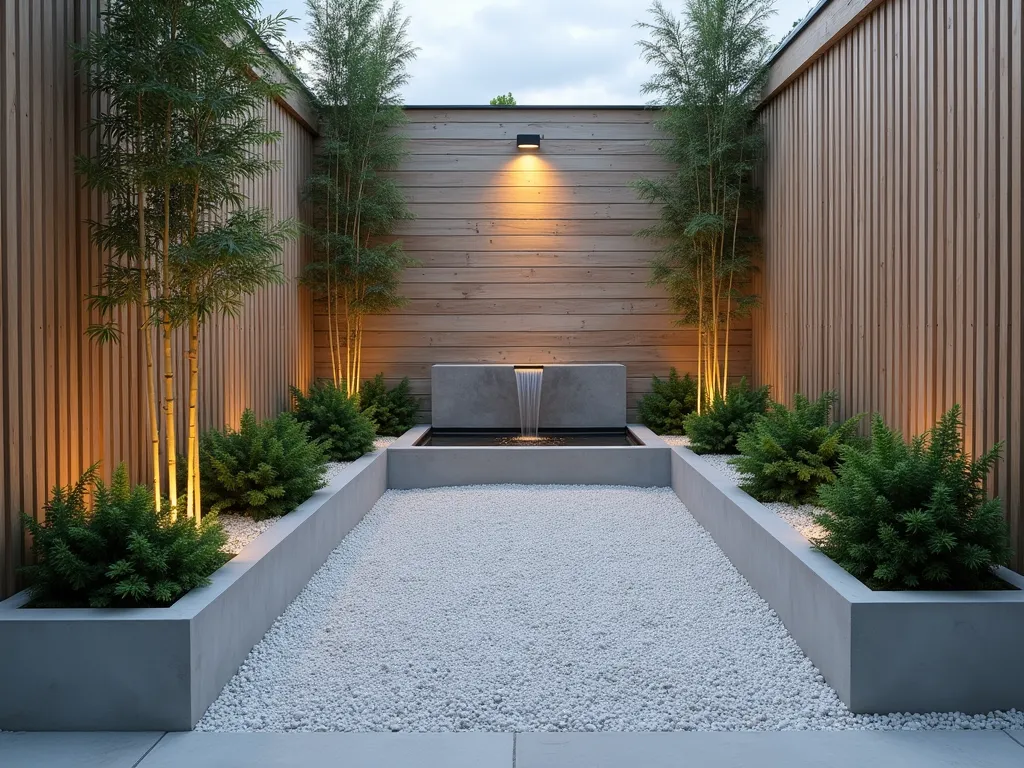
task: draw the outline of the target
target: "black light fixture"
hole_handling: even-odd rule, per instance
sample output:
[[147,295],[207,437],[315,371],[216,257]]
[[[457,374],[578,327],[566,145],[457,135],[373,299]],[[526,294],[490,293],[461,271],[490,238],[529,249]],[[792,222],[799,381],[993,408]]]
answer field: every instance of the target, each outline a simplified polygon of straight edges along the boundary
[[517,145],[518,149],[539,149],[540,145],[541,137],[539,134],[517,134]]

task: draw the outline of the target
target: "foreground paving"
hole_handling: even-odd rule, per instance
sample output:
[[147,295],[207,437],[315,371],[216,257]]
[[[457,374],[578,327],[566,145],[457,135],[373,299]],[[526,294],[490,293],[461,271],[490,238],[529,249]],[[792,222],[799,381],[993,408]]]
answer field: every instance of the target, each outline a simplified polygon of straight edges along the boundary
[[1024,762],[1024,732],[844,732],[727,733],[443,734],[320,733],[254,734],[175,733],[171,734],[50,733],[26,734],[0,733],[0,765],[9,768],[233,768],[300,766],[304,768],[636,768],[747,768],[862,768],[868,766],[911,768],[1019,768]]
[[545,486],[485,486],[388,492],[345,541],[249,656],[197,727],[202,731],[481,731],[485,732],[864,729],[1024,728],[1024,715],[1016,712],[973,718],[955,714],[852,716],[798,648],[772,610],[754,592],[669,489]]

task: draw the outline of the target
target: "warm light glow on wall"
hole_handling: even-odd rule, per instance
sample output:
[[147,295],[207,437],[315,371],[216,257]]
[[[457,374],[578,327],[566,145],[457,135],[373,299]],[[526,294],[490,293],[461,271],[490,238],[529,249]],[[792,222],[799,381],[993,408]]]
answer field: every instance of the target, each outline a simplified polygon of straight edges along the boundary
[[512,157],[503,170],[522,171],[546,171],[551,172],[551,167],[544,157],[536,153],[521,153]]
[[493,187],[498,193],[499,213],[503,218],[531,223],[530,227],[521,233],[543,235],[550,234],[551,228],[548,224],[551,213],[551,206],[557,205],[560,198],[559,188],[562,183],[560,175],[549,157],[533,152],[521,152],[512,155],[497,173]]
[[[559,158],[532,151],[518,151],[514,146],[509,149],[508,158],[494,174],[491,183],[496,218],[501,220],[503,231],[513,235],[534,236],[547,238],[556,233],[556,218],[564,215],[567,183],[557,166]],[[540,358],[517,350],[512,359],[501,361],[527,367],[541,366],[554,360],[541,354]],[[516,267],[522,264],[523,256],[517,253],[509,253],[500,255],[500,261],[488,262],[507,267]],[[505,250],[510,247],[506,241],[495,250]]]

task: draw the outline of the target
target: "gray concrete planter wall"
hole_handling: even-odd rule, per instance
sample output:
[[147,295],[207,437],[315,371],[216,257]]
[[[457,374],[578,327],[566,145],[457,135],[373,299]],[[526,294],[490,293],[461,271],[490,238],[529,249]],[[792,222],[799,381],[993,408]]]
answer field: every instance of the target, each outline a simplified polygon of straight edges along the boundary
[[[514,365],[490,364],[434,365],[431,370],[431,398],[433,427],[442,428],[515,429],[520,428],[520,413]],[[539,423],[540,429],[593,428],[623,428],[626,423],[626,367],[620,364],[544,364],[542,384]]]
[[209,586],[192,591],[167,609],[21,609],[28,596],[24,592],[0,603],[0,730],[187,730],[194,726],[255,645],[343,539],[387,489],[387,454],[379,450],[354,462],[329,484],[245,548],[239,555],[215,573]]
[[542,484],[621,485],[645,487],[668,487],[671,481],[670,447],[646,427],[631,425],[627,428],[643,444],[634,446],[518,447],[459,447],[417,446],[416,442],[425,436],[429,426],[416,427],[389,447],[388,488],[404,489],[483,484]]
[[[739,488],[730,479],[692,452],[678,447],[672,451],[672,485],[677,495],[758,593],[772,606],[795,640],[854,713],[958,711],[972,713],[1024,708],[1024,654],[1020,653],[1024,629],[1024,591],[936,592],[874,592],[823,554],[814,550],[798,532]],[[999,575],[1017,586],[1024,587],[1024,577],[1003,568]]]

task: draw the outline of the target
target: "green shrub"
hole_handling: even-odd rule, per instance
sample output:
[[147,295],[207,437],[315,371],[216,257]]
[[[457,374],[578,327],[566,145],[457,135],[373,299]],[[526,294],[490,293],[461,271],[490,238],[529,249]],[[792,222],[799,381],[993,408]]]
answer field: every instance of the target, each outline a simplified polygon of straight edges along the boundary
[[658,434],[673,435],[680,435],[685,433],[684,421],[687,416],[696,410],[697,402],[697,382],[688,374],[681,378],[673,366],[666,381],[653,376],[651,391],[643,396],[638,405],[638,415],[641,423]]
[[835,484],[821,488],[819,501],[826,509],[814,519],[825,532],[812,543],[872,589],[972,589],[1006,585],[992,575],[991,568],[1007,562],[1011,554],[1007,526],[998,499],[985,500],[984,481],[1002,449],[1000,444],[973,461],[964,451],[959,405],[947,412],[932,430],[907,443],[877,416],[873,420],[871,445],[863,452],[851,447],[841,448],[842,460]]
[[327,455],[324,442],[308,439],[307,425],[299,423],[290,412],[260,423],[249,409],[241,417],[240,429],[211,430],[203,434],[200,444],[200,474],[203,506],[213,512],[225,511],[246,514],[258,520],[289,513],[325,484]]
[[377,434],[389,436],[399,436],[416,424],[416,414],[418,410],[418,402],[411,396],[409,379],[405,378],[390,391],[385,384],[383,374],[377,374],[373,379],[365,382],[360,392],[359,399],[362,412],[375,423]]
[[796,394],[793,410],[779,403],[771,404],[766,414],[755,421],[751,429],[738,437],[737,446],[741,455],[730,460],[731,464],[747,476],[741,487],[760,501],[779,501],[797,505],[816,500],[819,487],[834,482],[840,458],[840,448],[854,441],[857,423],[864,415],[860,414],[843,422],[832,422],[831,413],[838,399],[837,392],[825,392],[818,400],[812,402],[802,395]]
[[327,458],[332,461],[352,461],[374,449],[375,431],[373,421],[360,411],[356,400],[347,396],[346,392],[329,381],[317,381],[306,396],[294,386],[291,391],[295,401],[295,416],[298,421],[307,425],[309,438],[322,441],[327,451]]
[[[231,557],[222,550],[228,539],[214,515],[203,520],[198,527],[191,518],[180,517],[172,524],[167,504],[160,513],[155,510],[152,490],[144,486],[131,487],[124,464],[117,467],[108,486],[98,479],[95,464],[73,485],[55,488],[45,507],[45,519],[41,522],[23,514],[24,524],[32,536],[35,564],[23,568],[31,592],[31,607],[156,607],[170,605],[189,590],[209,583],[209,576]],[[90,515],[84,496],[92,485],[93,510]]]
[[739,435],[749,430],[755,421],[765,413],[770,402],[769,388],[764,386],[751,390],[744,379],[737,384],[728,387],[725,397],[717,392],[712,403],[699,414],[691,413],[684,422],[686,434],[690,437],[690,449],[697,453],[732,454],[737,453],[737,440]]

